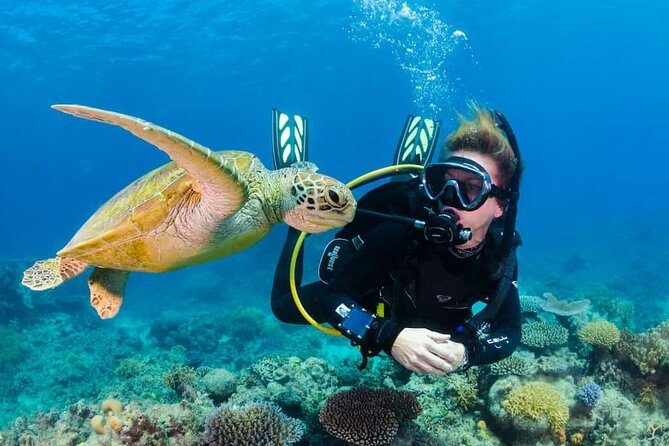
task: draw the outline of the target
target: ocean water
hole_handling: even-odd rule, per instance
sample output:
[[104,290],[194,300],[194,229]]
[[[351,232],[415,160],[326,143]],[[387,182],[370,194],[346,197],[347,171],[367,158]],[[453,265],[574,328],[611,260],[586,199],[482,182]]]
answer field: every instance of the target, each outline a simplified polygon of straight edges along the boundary
[[[53,104],[74,102],[142,117],[217,150],[236,149],[252,151],[271,167],[271,108],[309,116],[311,158],[323,172],[345,181],[388,164],[408,112],[443,120],[441,139],[457,126],[456,113],[466,113],[468,100],[504,111],[518,138],[526,167],[517,226],[525,243],[519,252],[521,294],[541,296],[545,291],[571,301],[605,295],[588,319],[607,318],[604,301],[630,308],[634,315],[611,322],[639,334],[669,319],[669,255],[667,177],[669,137],[666,114],[669,108],[668,4],[657,1],[431,1],[359,0],[331,1],[261,0],[253,2],[204,1],[0,1],[0,127],[3,131],[0,245],[3,278],[0,287],[0,345],[0,430],[14,428],[14,434],[0,434],[0,444],[25,427],[36,437],[35,418],[39,412],[61,413],[80,400],[92,407],[110,395],[128,404],[141,396],[145,412],[152,403],[171,404],[184,395],[161,382],[168,371],[187,363],[184,354],[199,355],[194,364],[240,373],[266,355],[299,348],[301,360],[313,355],[337,368],[343,361],[357,361],[355,350],[310,328],[285,327],[272,320],[269,298],[274,267],[286,229],[279,225],[257,245],[233,257],[167,274],[131,274],[123,307],[116,319],[101,322],[88,303],[88,288],[81,277],[47,293],[33,293],[20,288],[20,272],[35,260],[53,256],[100,205],[134,179],[169,160],[165,154],[118,128],[73,118],[49,108]],[[586,376],[627,396],[643,421],[666,415],[667,402],[659,391],[655,407],[643,407],[631,396],[636,388],[617,387],[592,368],[602,363],[582,354],[592,367],[582,367],[574,382]],[[130,359],[159,365],[140,396],[141,385],[118,369]],[[319,252],[331,233],[308,240],[306,276],[312,279]],[[585,432],[587,444],[602,444],[586,424],[568,426],[567,433]],[[639,433],[616,434],[633,444],[663,444]],[[82,424],[77,443],[103,441]],[[660,386],[658,379],[635,375],[636,385]],[[42,432],[55,431],[54,415],[42,425]],[[261,325],[251,334],[234,324]],[[46,444],[71,444],[53,434]],[[165,339],[170,330],[184,336]],[[370,384],[381,374],[372,370]],[[208,322],[192,328],[203,316]]]

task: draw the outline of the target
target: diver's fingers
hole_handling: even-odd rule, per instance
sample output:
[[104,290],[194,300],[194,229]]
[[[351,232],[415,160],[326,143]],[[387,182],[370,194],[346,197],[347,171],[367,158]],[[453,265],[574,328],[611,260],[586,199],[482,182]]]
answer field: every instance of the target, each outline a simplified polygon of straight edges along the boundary
[[448,342],[450,340],[451,336],[450,334],[446,334],[430,330],[427,330],[427,336],[436,342],[440,343],[444,342]]
[[427,347],[428,351],[433,354],[445,361],[453,365],[456,361],[456,357],[451,346],[454,344],[434,343],[432,344],[428,344]]
[[452,364],[437,355],[433,354],[428,351],[420,358],[423,365],[426,365],[433,369],[437,370],[442,374],[450,372],[453,368]]

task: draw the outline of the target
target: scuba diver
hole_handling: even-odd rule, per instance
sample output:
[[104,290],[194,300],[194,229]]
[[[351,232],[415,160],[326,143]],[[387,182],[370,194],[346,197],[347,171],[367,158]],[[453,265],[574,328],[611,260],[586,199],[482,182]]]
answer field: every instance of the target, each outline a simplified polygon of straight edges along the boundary
[[[405,174],[370,191],[360,199],[355,220],[342,229],[326,249],[321,260],[318,282],[302,285],[302,251],[297,259],[296,278],[300,300],[305,310],[318,322],[327,322],[359,347],[363,358],[360,368],[365,368],[368,357],[384,351],[408,370],[440,375],[498,361],[512,354],[520,342],[521,322],[515,249],[520,243],[515,224],[522,166],[516,138],[506,118],[499,112],[472,105],[473,119],[460,118],[460,126],[448,136],[436,163],[429,162],[438,134],[438,122],[410,115],[395,153],[394,164],[424,164],[424,169],[415,175]],[[300,232],[290,228],[276,268],[270,305],[276,318],[285,323],[304,324],[305,320],[292,298],[289,286],[289,263]],[[293,161],[305,161],[307,156],[306,138],[292,144],[284,137],[275,136],[275,162],[278,167]],[[286,116],[275,110],[275,127],[280,130],[288,125]],[[296,136],[306,135],[306,120],[300,119]],[[471,307],[479,301],[487,305],[474,315]]]

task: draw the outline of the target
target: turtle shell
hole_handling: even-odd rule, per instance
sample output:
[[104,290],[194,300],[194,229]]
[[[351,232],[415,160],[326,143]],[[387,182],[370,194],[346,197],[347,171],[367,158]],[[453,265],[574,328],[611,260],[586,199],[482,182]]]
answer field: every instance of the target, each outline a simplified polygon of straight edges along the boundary
[[[198,224],[188,225],[184,216],[188,209],[197,207],[203,199],[202,188],[173,161],[144,175],[120,191],[97,210],[58,254],[62,257],[75,258],[97,266],[110,268],[151,271],[165,271],[180,266],[174,263],[197,254],[206,244],[206,229],[202,228],[198,235]],[[254,155],[243,152],[223,151],[217,153],[233,163],[242,177],[251,169],[257,168]],[[183,233],[185,228],[193,232],[189,234]],[[239,209],[245,203],[241,202],[235,209]]]

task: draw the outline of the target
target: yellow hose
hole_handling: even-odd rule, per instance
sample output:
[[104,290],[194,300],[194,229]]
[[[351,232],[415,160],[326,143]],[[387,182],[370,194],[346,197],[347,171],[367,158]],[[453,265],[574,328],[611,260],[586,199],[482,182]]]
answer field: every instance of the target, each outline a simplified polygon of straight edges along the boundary
[[[310,316],[302,304],[298,294],[295,276],[295,272],[298,255],[307,233],[302,231],[296,242],[291,258],[289,273],[289,280],[290,288],[294,303],[304,318],[313,326],[324,333],[336,336],[342,336],[338,330],[320,324]],[[409,171],[419,171],[423,169],[423,165],[409,164],[395,165],[375,170],[352,180],[346,186],[353,189],[364,183],[378,178],[388,174],[397,174]]]

